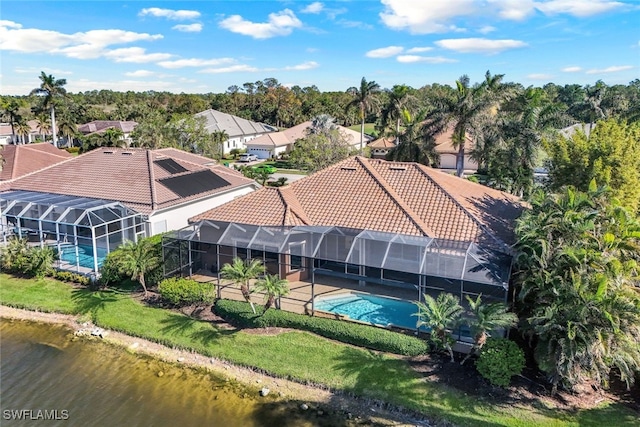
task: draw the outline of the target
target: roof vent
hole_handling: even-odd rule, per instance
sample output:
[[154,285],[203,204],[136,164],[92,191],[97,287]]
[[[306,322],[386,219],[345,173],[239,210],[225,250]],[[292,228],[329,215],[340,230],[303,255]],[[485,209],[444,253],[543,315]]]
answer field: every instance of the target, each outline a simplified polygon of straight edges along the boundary
[[129,156],[133,155],[133,153],[131,152],[122,152],[122,155]]
[[341,170],[351,171],[355,171],[358,170],[354,167],[341,167]]
[[113,151],[105,151],[102,153],[107,154],[113,154]]
[[407,168],[403,166],[390,166],[389,168],[390,170],[399,171],[406,171]]

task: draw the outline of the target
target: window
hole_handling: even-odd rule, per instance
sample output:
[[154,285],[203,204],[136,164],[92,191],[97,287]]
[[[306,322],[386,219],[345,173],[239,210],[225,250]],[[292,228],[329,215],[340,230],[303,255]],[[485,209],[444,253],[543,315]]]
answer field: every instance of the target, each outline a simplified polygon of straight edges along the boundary
[[302,269],[303,265],[302,264],[302,256],[296,255],[291,255],[290,258],[290,271],[293,271]]

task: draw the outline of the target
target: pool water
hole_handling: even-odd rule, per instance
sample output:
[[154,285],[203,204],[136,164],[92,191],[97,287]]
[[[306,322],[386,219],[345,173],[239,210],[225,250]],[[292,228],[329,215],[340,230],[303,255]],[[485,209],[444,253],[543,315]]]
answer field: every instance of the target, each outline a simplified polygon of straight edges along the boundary
[[323,298],[316,298],[315,305],[315,309],[338,314],[346,315],[351,319],[363,322],[384,326],[388,326],[392,325],[412,329],[416,329],[416,324],[418,319],[415,315],[418,311],[416,305],[409,301],[383,297],[360,293],[349,293],[336,296]]
[[[94,270],[93,248],[89,246],[79,245],[78,248],[78,254],[79,266]],[[75,266],[76,264],[76,255],[75,246],[65,246],[61,248],[60,255],[61,260]],[[98,263],[98,267],[101,267],[107,254],[105,249],[98,248],[97,259]]]

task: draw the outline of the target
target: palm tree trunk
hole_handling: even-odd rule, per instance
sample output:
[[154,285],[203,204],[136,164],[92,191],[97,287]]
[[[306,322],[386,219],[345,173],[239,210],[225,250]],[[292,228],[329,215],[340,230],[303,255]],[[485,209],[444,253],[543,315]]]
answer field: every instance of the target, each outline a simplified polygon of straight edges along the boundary
[[241,292],[245,300],[250,304],[253,314],[257,314],[256,313],[255,307],[251,299],[251,295],[247,284],[243,284],[242,286],[241,284]]
[[55,114],[54,107],[52,104],[50,109],[51,117],[51,122],[52,128],[51,126],[52,135],[52,139],[54,147],[58,148],[57,139],[57,131],[56,127]]
[[364,123],[365,125],[364,111],[362,111],[361,114],[362,118],[361,119],[361,127],[360,144],[360,148],[359,153],[362,157],[363,153],[363,149],[364,133]]
[[479,333],[474,337],[475,342],[471,350],[467,355],[461,362],[460,365],[463,365],[466,361],[468,359],[474,354],[478,354],[483,346],[486,342],[487,338],[487,333],[483,331]]
[[[465,146],[464,139],[460,142],[460,144],[458,150],[458,152],[456,162],[457,175],[458,177],[462,177],[464,173],[464,164]],[[464,134],[463,137],[464,138]]]
[[148,293],[145,280],[144,274],[140,274],[142,275],[139,275],[138,279],[143,288],[145,298],[147,297]]

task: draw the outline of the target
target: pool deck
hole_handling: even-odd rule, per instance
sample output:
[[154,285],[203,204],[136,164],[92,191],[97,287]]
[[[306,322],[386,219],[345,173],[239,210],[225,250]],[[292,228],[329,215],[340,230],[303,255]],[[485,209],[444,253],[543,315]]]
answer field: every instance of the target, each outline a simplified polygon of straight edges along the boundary
[[[316,275],[314,288],[316,297],[336,295],[353,291],[372,294],[411,301],[418,300],[418,291],[395,287],[368,283],[364,285],[359,284],[358,281],[320,275]],[[282,298],[280,307],[284,310],[304,314],[311,314],[312,284],[306,281],[289,281],[290,294]],[[223,279],[220,288],[220,296],[227,299],[245,301],[238,287]],[[196,274],[191,277],[197,281],[210,283],[217,285],[217,277],[209,274]],[[264,294],[256,292],[253,296],[253,302],[260,303],[264,302]]]

